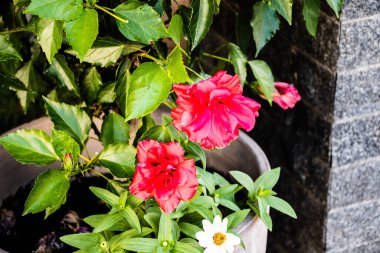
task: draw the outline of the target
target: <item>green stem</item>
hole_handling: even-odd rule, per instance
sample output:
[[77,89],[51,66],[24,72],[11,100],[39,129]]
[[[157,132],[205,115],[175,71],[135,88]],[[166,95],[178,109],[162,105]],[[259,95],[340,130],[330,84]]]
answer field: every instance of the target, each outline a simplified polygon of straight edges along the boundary
[[220,60],[227,62],[232,63],[232,61],[226,58],[214,55],[207,53],[203,53],[203,55],[208,57]]
[[193,73],[197,76],[203,80],[207,80],[195,71],[189,67],[187,66],[185,66],[186,69]]
[[18,29],[14,29],[0,32],[0,35],[2,35],[14,33],[26,31],[28,30],[24,28],[16,28]]
[[146,53],[140,53],[142,54],[137,54],[137,56],[145,57],[146,58],[150,59],[159,64],[165,64],[165,62],[154,57]]
[[103,7],[96,4],[94,5],[97,9],[101,10],[106,13],[118,20],[124,23],[128,23],[129,21],[120,17],[109,11]]
[[91,171],[99,176],[104,178],[105,180],[110,181],[110,179],[105,176],[101,173],[95,170],[93,170]]

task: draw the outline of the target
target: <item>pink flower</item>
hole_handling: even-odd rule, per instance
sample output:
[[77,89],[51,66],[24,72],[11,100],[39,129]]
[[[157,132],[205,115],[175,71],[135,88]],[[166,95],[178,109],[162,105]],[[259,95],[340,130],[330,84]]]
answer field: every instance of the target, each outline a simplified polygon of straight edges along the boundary
[[252,130],[255,124],[255,118],[258,117],[259,104],[253,100],[243,96],[239,77],[237,75],[233,76],[226,74],[226,71],[219,71],[212,77],[190,86],[186,85],[174,85],[173,88],[178,97],[176,101],[178,107],[172,110],[171,115],[173,119],[173,124],[178,130],[186,132],[191,141],[200,143],[202,147],[209,149],[226,147],[229,143],[237,138],[239,134],[238,129],[242,128],[248,131]]
[[286,110],[294,107],[297,102],[301,99],[301,97],[298,92],[298,91],[294,86],[293,84],[289,84],[281,82],[275,82],[275,86],[273,98],[273,102],[274,102],[280,106],[283,110]]
[[137,197],[145,200],[153,196],[161,208],[164,212],[169,213],[173,211],[178,205],[181,200],[190,200],[195,194],[198,186],[194,161],[193,159],[184,159],[184,149],[177,143],[173,141],[166,143],[160,143],[154,140],[145,140],[138,143],[137,150],[138,164],[130,188],[130,192]]

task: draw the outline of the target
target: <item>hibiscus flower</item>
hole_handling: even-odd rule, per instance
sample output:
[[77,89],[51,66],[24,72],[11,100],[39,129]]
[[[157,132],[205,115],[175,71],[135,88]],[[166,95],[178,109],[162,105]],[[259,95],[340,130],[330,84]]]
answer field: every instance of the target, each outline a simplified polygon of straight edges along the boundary
[[294,86],[293,84],[289,84],[281,82],[275,82],[275,86],[273,98],[273,102],[277,104],[284,110],[290,109],[294,107],[297,102],[301,99],[301,97],[298,92],[298,91]]
[[196,238],[198,239],[200,246],[205,247],[205,253],[233,253],[235,246],[240,244],[240,238],[232,234],[227,232],[228,219],[224,218],[222,223],[221,218],[218,214],[214,219],[213,223],[207,220],[202,220],[204,231],[196,232]]
[[198,186],[194,161],[193,159],[184,159],[184,149],[177,143],[173,141],[166,143],[161,143],[154,140],[145,140],[138,143],[137,150],[138,164],[130,188],[130,192],[137,197],[145,200],[153,196],[161,208],[166,213],[170,213],[176,208],[181,200],[190,200],[195,194]]
[[186,132],[191,141],[200,143],[205,149],[223,148],[238,137],[239,133],[238,129],[242,128],[248,131],[253,129],[260,105],[255,101],[242,95],[242,88],[238,75],[233,76],[226,74],[226,71],[219,71],[212,77],[190,86],[186,85],[174,85],[173,88],[178,97],[176,101],[178,105],[171,113],[174,125],[178,130]]

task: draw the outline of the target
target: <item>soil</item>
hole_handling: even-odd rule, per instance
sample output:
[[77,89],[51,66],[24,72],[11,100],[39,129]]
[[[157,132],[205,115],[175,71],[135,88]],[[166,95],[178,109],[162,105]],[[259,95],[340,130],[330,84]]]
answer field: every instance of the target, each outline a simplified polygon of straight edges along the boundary
[[89,186],[107,187],[104,179],[96,177],[77,177],[72,181],[67,200],[65,204],[57,211],[44,220],[44,213],[32,214],[22,216],[25,201],[32,187],[32,183],[20,189],[13,195],[4,200],[0,209],[0,249],[6,250],[10,253],[30,252],[41,253],[63,253],[76,251],[74,249],[66,245],[59,240],[59,237],[68,234],[86,232],[92,229],[81,220],[90,215],[100,213],[105,213],[109,210],[104,203],[91,193]]

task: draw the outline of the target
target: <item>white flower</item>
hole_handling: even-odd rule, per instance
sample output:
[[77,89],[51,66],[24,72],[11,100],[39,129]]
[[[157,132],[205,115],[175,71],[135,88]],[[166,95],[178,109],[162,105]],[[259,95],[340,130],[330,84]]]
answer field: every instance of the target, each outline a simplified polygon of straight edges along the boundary
[[227,229],[228,219],[224,218],[222,223],[221,218],[218,214],[214,219],[213,224],[206,219],[202,221],[204,231],[196,232],[196,238],[198,239],[200,246],[206,248],[204,253],[233,253],[235,245],[240,245],[240,238],[230,233],[227,233]]

